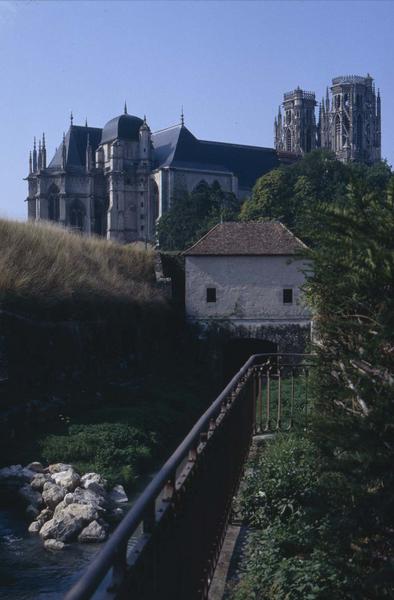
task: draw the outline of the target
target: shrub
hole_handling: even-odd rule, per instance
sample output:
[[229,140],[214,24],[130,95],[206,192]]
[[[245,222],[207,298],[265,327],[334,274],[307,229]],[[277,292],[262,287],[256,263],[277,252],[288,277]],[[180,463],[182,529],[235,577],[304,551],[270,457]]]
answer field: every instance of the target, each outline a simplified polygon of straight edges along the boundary
[[135,483],[141,469],[149,463],[156,441],[153,433],[121,423],[100,423],[102,424],[70,425],[66,435],[49,435],[41,441],[41,449],[44,459],[49,462],[65,461],[74,464],[79,471],[93,470],[98,472],[108,479],[111,483],[122,483],[129,487]]

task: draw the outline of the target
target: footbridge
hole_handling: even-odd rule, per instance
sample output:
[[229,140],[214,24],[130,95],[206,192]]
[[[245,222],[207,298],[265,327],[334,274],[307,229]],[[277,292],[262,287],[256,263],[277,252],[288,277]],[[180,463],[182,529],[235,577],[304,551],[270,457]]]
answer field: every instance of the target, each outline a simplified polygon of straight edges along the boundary
[[252,355],[207,410],[138,498],[131,509],[93,560],[86,571],[66,595],[66,600],[104,599],[111,600],[206,600],[232,511],[232,503],[241,479],[253,436],[281,431],[289,431],[298,423],[305,427],[311,409],[309,383],[313,357],[309,355],[284,354],[264,355]]

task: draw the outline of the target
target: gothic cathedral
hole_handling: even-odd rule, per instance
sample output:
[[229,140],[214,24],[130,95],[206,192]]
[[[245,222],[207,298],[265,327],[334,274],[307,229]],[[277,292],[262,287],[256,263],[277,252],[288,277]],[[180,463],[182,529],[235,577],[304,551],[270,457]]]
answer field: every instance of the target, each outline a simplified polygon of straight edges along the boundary
[[332,81],[330,99],[328,90],[319,107],[319,117],[316,123],[315,110],[316,102],[314,93],[303,91],[299,87],[295,90],[284,94],[283,115],[280,107],[274,124],[276,150],[297,155],[302,155],[316,148],[323,148],[333,151],[338,159],[344,162],[357,161],[371,164],[381,159],[381,105],[380,92],[376,94],[372,78],[369,74],[365,77],[352,75],[336,77]]

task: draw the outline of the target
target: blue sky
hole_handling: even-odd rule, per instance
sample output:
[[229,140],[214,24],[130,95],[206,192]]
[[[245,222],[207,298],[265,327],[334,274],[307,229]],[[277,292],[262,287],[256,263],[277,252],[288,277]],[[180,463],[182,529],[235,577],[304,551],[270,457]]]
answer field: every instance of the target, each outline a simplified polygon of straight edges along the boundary
[[69,125],[69,113],[73,110],[75,124],[83,124],[87,116],[89,125],[102,127],[107,120],[122,112],[125,98],[131,115],[146,116],[153,131],[179,122],[180,107],[184,106],[186,124],[198,138],[267,146],[273,146],[273,120],[284,92],[299,85],[321,97],[332,77],[344,74],[372,75],[382,94],[383,157],[394,163],[394,87],[394,3],[390,1],[290,1],[262,2],[194,1],[96,2],[0,1],[0,120],[2,133],[0,215],[20,219],[26,218],[26,184],[23,180],[28,171],[28,153],[34,137],[45,131],[49,160]]

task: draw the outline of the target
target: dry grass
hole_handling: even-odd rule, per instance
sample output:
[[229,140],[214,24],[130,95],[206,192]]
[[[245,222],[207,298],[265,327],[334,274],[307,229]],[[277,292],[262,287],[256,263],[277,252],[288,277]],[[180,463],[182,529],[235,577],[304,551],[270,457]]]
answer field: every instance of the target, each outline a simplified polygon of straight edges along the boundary
[[0,219],[0,301],[4,308],[17,308],[29,313],[33,312],[57,313],[58,316],[74,316],[87,310],[101,313],[103,308],[110,309],[161,306],[165,302],[161,293],[154,285],[154,251],[141,244],[123,246],[98,238],[87,238],[50,224],[22,223]]

